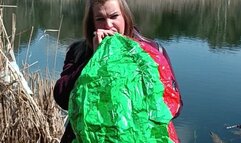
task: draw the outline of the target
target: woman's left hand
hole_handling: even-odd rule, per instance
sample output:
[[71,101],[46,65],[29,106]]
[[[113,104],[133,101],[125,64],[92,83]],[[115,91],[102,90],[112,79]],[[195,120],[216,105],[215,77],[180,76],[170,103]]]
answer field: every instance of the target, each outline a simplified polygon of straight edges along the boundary
[[93,47],[94,51],[95,51],[97,47],[106,36],[110,36],[117,32],[117,30],[113,28],[113,29],[108,30],[102,29],[98,29],[94,32],[93,43]]

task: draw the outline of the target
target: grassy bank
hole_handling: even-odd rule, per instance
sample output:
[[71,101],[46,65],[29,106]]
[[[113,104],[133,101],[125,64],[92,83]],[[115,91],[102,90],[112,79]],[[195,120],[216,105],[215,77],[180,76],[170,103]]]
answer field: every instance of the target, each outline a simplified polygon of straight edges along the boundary
[[[5,28],[3,17],[3,11],[0,7],[0,120],[0,142],[9,142],[13,143],[26,142],[32,143],[41,142],[59,142],[64,130],[64,117],[62,114],[63,111],[55,104],[53,97],[53,91],[54,81],[50,79],[46,79],[45,77],[41,77],[41,73],[36,73],[32,74],[28,72],[28,69],[21,72],[24,74],[21,74],[17,67],[13,51],[15,36],[15,26],[16,18],[13,14],[12,29],[12,33],[9,34]],[[26,81],[28,85],[25,84]],[[28,65],[24,66],[27,67]]]

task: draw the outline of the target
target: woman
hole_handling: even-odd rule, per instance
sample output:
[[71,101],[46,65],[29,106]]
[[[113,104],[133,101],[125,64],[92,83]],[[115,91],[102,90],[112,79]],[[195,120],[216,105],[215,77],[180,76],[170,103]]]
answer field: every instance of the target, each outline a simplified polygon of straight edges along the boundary
[[[145,39],[138,34],[137,33],[134,28],[133,23],[132,15],[127,4],[125,0],[87,0],[86,5],[84,21],[84,28],[83,26],[84,36],[85,40],[74,43],[69,47],[64,64],[63,71],[61,74],[61,78],[57,81],[54,90],[54,97],[56,101],[63,109],[67,110],[68,106],[69,96],[71,91],[74,86],[76,80],[85,66],[92,56],[97,47],[105,37],[113,35],[117,32],[122,35],[124,35],[137,41],[144,42],[152,46],[156,46],[156,44]],[[60,142],[71,142],[75,137],[73,132],[69,123],[68,123],[67,127],[63,136]]]
[[[86,40],[79,41],[74,43],[70,46],[65,58],[63,70],[61,74],[61,78],[57,81],[54,90],[54,97],[56,101],[63,109],[68,110],[68,105],[69,95],[73,87],[76,80],[80,74],[82,70],[89,60],[93,54],[96,48],[103,38],[108,35],[112,35],[116,32],[133,38],[133,22],[131,13],[129,9],[125,0],[87,0],[86,5],[83,30],[84,32],[84,37]],[[71,128],[70,124],[68,123],[67,127],[63,136],[60,142],[71,142],[75,137]]]

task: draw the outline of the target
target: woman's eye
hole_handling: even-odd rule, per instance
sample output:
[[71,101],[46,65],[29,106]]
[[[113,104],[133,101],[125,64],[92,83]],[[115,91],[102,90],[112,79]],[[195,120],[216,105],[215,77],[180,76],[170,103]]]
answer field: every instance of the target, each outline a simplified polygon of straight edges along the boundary
[[112,14],[111,19],[115,19],[120,15],[116,14],[114,15],[113,16]]
[[97,18],[94,20],[99,21],[103,21],[105,19],[103,18],[99,17],[101,18]]

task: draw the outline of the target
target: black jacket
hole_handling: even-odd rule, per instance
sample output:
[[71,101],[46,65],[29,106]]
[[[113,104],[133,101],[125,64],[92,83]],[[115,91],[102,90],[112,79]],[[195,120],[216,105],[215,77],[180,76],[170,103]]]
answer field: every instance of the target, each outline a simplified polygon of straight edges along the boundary
[[[68,110],[68,105],[70,93],[74,86],[75,82],[79,76],[82,70],[88,62],[92,56],[93,54],[93,50],[86,45],[86,41],[82,40],[82,41],[75,42],[69,46],[68,51],[66,55],[64,63],[63,70],[60,76],[61,76],[57,81],[54,88],[54,98],[58,105],[62,108],[66,110]],[[61,143],[71,143],[74,138],[75,140],[75,136],[71,127],[70,123],[68,123],[66,128],[64,134],[61,139]]]

